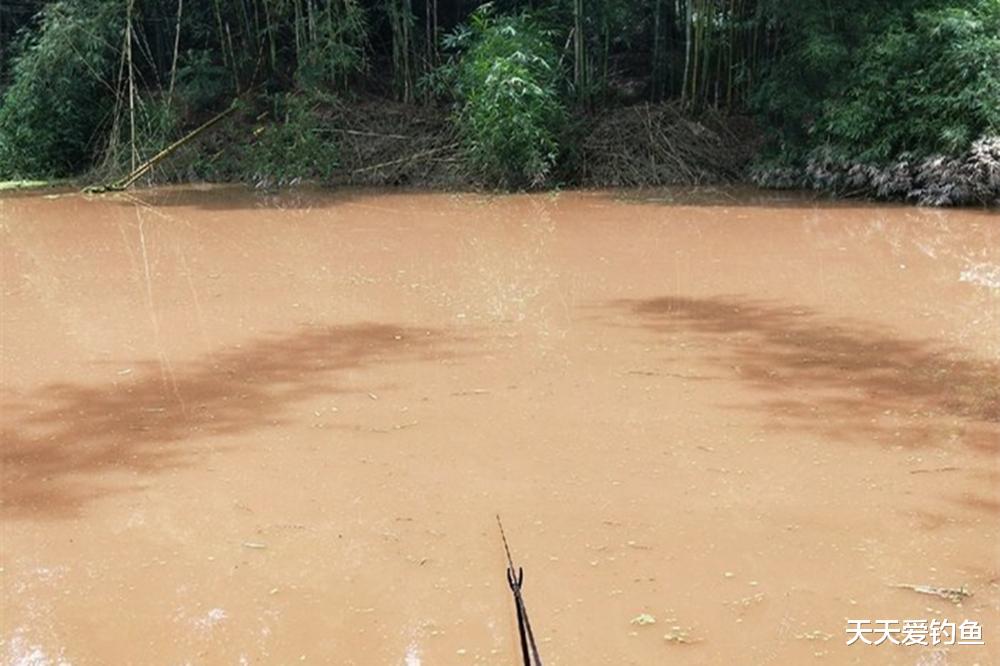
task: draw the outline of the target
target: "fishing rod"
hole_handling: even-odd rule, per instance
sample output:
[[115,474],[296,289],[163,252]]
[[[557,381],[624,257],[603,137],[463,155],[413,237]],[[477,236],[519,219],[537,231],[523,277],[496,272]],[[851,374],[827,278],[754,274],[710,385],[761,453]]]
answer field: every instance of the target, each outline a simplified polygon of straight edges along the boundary
[[519,635],[523,662],[523,666],[543,666],[528,617],[521,590],[524,576],[522,568],[514,566],[509,547],[499,515],[496,517],[508,563],[507,574],[507,580],[514,598],[517,615]]

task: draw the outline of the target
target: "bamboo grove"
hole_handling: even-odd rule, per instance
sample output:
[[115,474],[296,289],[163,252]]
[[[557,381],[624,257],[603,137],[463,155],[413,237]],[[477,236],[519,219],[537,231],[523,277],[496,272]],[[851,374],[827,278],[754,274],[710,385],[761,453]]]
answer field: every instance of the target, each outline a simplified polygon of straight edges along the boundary
[[[265,81],[288,85],[291,76],[311,68],[326,69],[327,83],[346,89],[359,75],[371,74],[370,86],[392,81],[391,93],[403,102],[418,101],[417,82],[441,64],[441,37],[465,22],[482,3],[454,0],[174,0],[92,0],[100,4],[117,4],[124,20],[120,41],[141,55],[132,61],[144,84],[173,89],[179,63],[199,52],[227,71],[233,90],[246,90]],[[531,11],[565,46],[562,56],[572,72],[572,83],[580,102],[595,103],[608,93],[610,79],[617,75],[641,81],[642,95],[653,100],[680,97],[690,104],[732,109],[744,107],[753,86],[754,74],[775,46],[777,32],[764,4],[748,0],[563,0],[555,2],[494,2],[498,14]],[[9,80],[12,53],[18,33],[38,26],[38,13],[56,4],[71,5],[73,0],[4,0],[0,5],[1,80]]]
[[[504,67],[508,77],[532,76],[551,88],[551,96],[535,100],[549,127],[535,137],[562,145],[552,163],[575,153],[573,128],[606,111],[642,103],[670,104],[694,118],[705,112],[753,116],[767,140],[762,158],[792,165],[825,150],[850,158],[884,162],[901,154],[958,153],[1000,126],[1000,0],[803,0],[793,3],[776,0],[441,0],[0,0],[0,177],[33,172],[59,176],[79,171],[110,151],[130,164],[233,100],[264,96],[278,101],[286,118],[296,102],[279,96],[306,93],[314,99],[375,97],[424,108],[468,103],[478,74],[484,85]],[[469,62],[476,41],[494,44],[479,57],[495,59],[478,68]],[[59,151],[57,159],[36,159],[19,153],[27,144],[36,152]],[[528,56],[547,59],[539,69],[516,60]],[[504,93],[486,97],[501,105],[518,96]],[[905,80],[910,85],[893,98],[885,93]],[[530,44],[538,53],[525,54],[517,45]]]

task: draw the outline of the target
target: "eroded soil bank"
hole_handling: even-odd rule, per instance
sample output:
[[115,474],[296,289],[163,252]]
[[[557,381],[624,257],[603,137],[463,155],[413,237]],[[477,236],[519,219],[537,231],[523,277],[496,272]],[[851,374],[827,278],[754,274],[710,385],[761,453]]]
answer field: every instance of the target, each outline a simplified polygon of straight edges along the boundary
[[[546,664],[995,664],[1000,658],[1000,214],[837,203],[735,190],[617,194],[579,193],[509,196],[295,191],[271,197],[234,189],[168,189],[105,197],[16,195],[0,198],[2,245],[2,662],[8,664],[517,664],[516,630],[494,515],[502,514],[515,556],[526,569],[525,596]],[[983,625],[985,646],[846,646],[847,619],[973,619]],[[973,594],[960,605],[896,585],[967,586]],[[629,624],[645,612],[656,624]]]

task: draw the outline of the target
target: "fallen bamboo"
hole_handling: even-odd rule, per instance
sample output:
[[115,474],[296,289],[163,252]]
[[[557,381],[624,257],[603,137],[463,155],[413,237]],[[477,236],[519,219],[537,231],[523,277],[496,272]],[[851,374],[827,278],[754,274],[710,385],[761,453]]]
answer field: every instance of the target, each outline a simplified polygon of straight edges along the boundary
[[121,191],[126,189],[147,173],[157,164],[185,144],[192,140],[211,127],[232,113],[237,107],[234,103],[180,139],[171,144],[149,159],[144,162],[124,177],[108,185],[92,186],[84,190],[89,193],[98,193],[110,191]]
[[413,137],[399,134],[389,134],[367,131],[363,131],[350,129],[334,128],[329,128],[327,131],[347,134],[359,136],[367,136],[381,138],[413,140]]
[[430,149],[389,161],[373,165],[352,170],[350,174],[356,174],[379,169],[418,160],[429,157],[434,154],[442,151],[458,147],[458,144],[449,144],[451,145],[442,146]]

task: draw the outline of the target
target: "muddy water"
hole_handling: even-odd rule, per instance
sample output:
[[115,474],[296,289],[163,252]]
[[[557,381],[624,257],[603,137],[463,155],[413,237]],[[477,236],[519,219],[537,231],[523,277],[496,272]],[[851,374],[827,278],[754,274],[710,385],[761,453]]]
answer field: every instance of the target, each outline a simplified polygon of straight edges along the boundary
[[[0,199],[2,241],[2,660],[4,664],[518,664],[517,633],[495,516],[501,513],[515,557],[525,569],[525,597],[545,664],[1000,664],[1000,214],[817,202],[794,196],[722,191],[511,196],[298,191],[271,197],[233,189],[187,189],[98,198],[13,196]],[[847,619],[978,620],[986,646],[846,646]],[[894,584],[970,589],[961,605]],[[644,613],[656,624],[629,623]]]

